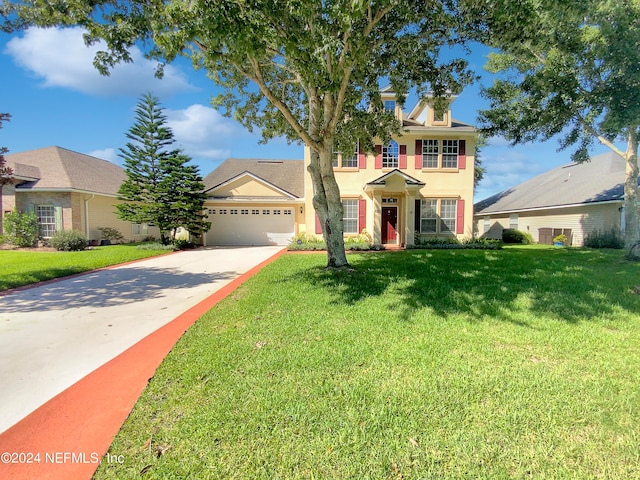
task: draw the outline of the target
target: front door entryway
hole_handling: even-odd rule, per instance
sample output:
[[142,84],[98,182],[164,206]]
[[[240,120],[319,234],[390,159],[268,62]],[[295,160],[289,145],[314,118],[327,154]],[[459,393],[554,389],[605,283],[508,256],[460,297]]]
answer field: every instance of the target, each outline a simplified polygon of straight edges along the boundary
[[397,207],[384,206],[382,209],[381,236],[382,244],[397,243],[397,223],[398,211]]

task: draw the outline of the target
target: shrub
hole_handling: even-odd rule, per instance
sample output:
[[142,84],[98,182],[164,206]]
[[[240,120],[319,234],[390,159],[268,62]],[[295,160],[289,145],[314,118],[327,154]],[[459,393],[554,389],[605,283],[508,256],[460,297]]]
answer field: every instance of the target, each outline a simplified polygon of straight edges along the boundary
[[437,247],[449,245],[457,245],[461,243],[456,237],[424,237],[418,236],[415,242],[417,246],[426,247]]
[[193,249],[197,247],[195,243],[185,239],[176,239],[173,244],[174,250],[182,250]]
[[584,241],[584,246],[591,248],[605,248],[620,249],[624,248],[624,240],[620,232],[616,229],[612,229],[607,232],[595,231],[587,235]]
[[85,249],[87,245],[87,239],[82,232],[75,230],[64,230],[56,233],[50,240],[51,246],[60,251],[80,251]]
[[288,250],[325,250],[326,246],[323,239],[312,235],[308,235],[304,232],[292,238],[288,246]]
[[503,243],[502,240],[469,238],[460,241],[455,238],[430,238],[432,239],[422,240],[420,243],[413,246],[409,246],[406,248],[421,249],[467,249],[490,250],[497,250],[502,248]]
[[506,244],[524,244],[526,245],[535,243],[530,233],[514,229],[504,229],[502,235],[502,241]]
[[566,235],[564,234],[560,234],[553,238],[554,245],[556,243],[562,243],[560,244],[566,245],[566,243],[568,239]]
[[4,232],[3,241],[15,247],[34,247],[39,235],[39,230],[38,221],[35,213],[22,213],[15,210],[6,214],[4,218]]
[[147,243],[142,243],[136,247],[138,248],[136,249],[143,250],[162,250],[171,251],[175,250],[173,245],[164,245],[159,242],[145,242]]
[[124,239],[123,235],[116,229],[111,227],[98,227],[98,230],[100,230],[102,238],[108,240],[112,243],[121,243]]

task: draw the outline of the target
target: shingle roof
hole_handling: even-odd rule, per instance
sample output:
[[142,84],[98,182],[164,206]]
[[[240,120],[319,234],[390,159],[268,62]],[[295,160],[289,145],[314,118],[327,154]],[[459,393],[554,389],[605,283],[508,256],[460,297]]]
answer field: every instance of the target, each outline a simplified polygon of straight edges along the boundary
[[7,154],[5,157],[10,167],[16,166],[15,171],[27,177],[37,177],[37,180],[27,182],[16,186],[17,190],[35,189],[60,190],[78,190],[109,195],[116,195],[121,183],[125,180],[126,176],[124,169],[111,162],[55,146],[22,152]]
[[624,195],[623,188],[625,176],[625,163],[623,158],[613,152],[609,152],[592,157],[588,162],[580,164],[570,163],[556,168],[481,201],[475,204],[475,213],[484,215],[501,212],[515,212],[529,209],[581,204],[617,200],[622,200]]
[[244,173],[249,173],[293,195],[297,198],[302,198],[304,195],[304,162],[300,160],[247,159],[229,158],[222,163],[212,172],[204,178],[205,191],[208,191]]

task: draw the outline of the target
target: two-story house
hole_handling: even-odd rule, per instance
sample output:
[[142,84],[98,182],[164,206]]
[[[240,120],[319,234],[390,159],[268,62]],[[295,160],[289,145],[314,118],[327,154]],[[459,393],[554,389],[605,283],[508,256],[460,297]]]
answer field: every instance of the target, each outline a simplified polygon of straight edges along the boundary
[[[476,134],[475,127],[452,119],[450,106],[443,112],[437,113],[432,102],[420,102],[408,113],[403,112],[391,91],[384,89],[382,95],[385,107],[402,122],[402,135],[394,138],[387,144],[375,144],[375,152],[336,152],[334,159],[334,172],[343,198],[345,235],[355,235],[366,229],[377,244],[401,246],[414,244],[416,236],[471,237],[473,228],[474,158]],[[204,179],[209,197],[206,204],[212,226],[204,241],[206,245],[286,244],[297,233],[320,234],[321,229],[312,205],[313,187],[306,168],[310,161],[310,149],[305,147],[304,160],[264,160],[228,159]]]

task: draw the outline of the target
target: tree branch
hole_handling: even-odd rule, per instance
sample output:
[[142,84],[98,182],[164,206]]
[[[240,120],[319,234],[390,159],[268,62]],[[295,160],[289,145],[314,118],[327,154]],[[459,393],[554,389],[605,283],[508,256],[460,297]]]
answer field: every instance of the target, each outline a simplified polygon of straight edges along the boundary
[[278,97],[274,94],[267,84],[262,75],[262,71],[259,63],[254,57],[249,57],[249,61],[252,67],[254,75],[246,75],[256,83],[263,95],[282,113],[286,120],[294,130],[298,134],[302,141],[312,148],[317,150],[321,148],[320,144],[311,138],[311,137],[302,127],[286,104]]

